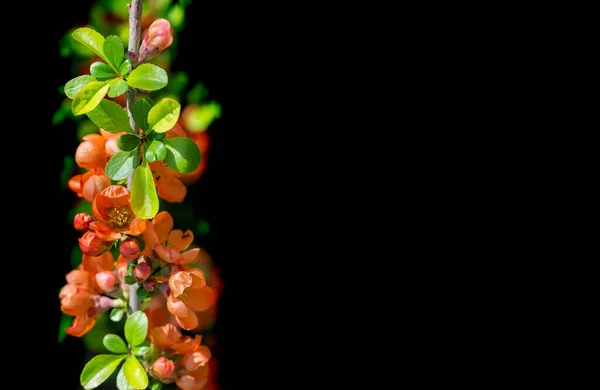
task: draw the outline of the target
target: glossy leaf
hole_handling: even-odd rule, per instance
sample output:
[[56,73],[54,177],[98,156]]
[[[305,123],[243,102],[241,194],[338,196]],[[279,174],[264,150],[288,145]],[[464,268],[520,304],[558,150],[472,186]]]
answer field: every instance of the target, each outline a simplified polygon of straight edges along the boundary
[[220,104],[215,101],[211,101],[207,103],[199,106],[192,111],[191,115],[185,117],[185,127],[191,132],[201,132],[206,130],[211,124],[214,120],[220,118],[221,114],[221,108]]
[[170,138],[163,141],[167,149],[167,154],[165,160],[170,167],[181,173],[189,173],[194,171],[197,167],[201,159],[201,155],[197,145],[192,139],[185,137],[177,137],[173,138]]
[[120,78],[116,79],[114,79],[110,82],[110,86],[108,92],[108,96],[112,98],[114,98],[121,95],[126,92],[128,87],[127,83],[124,79]]
[[112,133],[126,132],[135,133],[131,128],[126,110],[116,102],[105,99],[103,99],[94,110],[87,113],[87,115],[94,124],[103,129]]
[[147,341],[145,341],[145,342],[136,347],[132,348],[133,353],[137,356],[140,356],[145,354],[149,352],[151,349],[150,343]]
[[131,205],[134,212],[139,218],[146,219],[152,218],[157,214],[159,206],[158,198],[153,178],[152,172],[148,164],[145,161],[143,164],[136,168],[132,182],[131,195]]
[[149,296],[149,291],[144,288],[140,286],[136,291],[136,295],[139,300],[142,301]]
[[122,77],[126,77],[132,69],[131,59],[127,58],[125,58],[119,68],[119,72]]
[[107,379],[108,379],[121,362],[127,355],[119,355],[101,354],[93,357],[84,367],[80,376],[80,383],[86,390],[95,388],[102,384]]
[[114,69],[119,69],[123,59],[124,55],[124,47],[122,42],[120,38],[114,34],[110,36],[106,37],[103,46],[103,50],[104,54]]
[[132,87],[148,91],[153,91],[158,90],[166,86],[168,82],[168,77],[166,71],[158,66],[150,63],[146,63],[139,66],[132,71],[127,78],[128,85]]
[[133,172],[136,167],[138,163],[138,154],[137,149],[130,151],[121,151],[115,154],[107,163],[105,171],[107,176],[113,180],[121,180],[126,178]]
[[92,81],[80,89],[74,97],[71,107],[74,115],[80,115],[85,114],[93,110],[102,101],[108,90],[109,86],[106,81]]
[[148,99],[144,98],[139,100],[135,102],[132,108],[132,113],[135,123],[139,127],[145,132],[149,129],[148,120],[148,114],[152,107],[152,102]]
[[91,64],[90,69],[90,74],[98,80],[106,80],[111,79],[117,77],[117,75],[113,69],[106,63],[97,61]]
[[148,328],[148,320],[146,314],[143,312],[138,310],[129,316],[126,321],[124,329],[124,332],[126,339],[132,347],[137,346],[144,342],[147,334]]
[[79,90],[91,82],[96,81],[94,77],[90,75],[81,75],[70,80],[65,84],[64,89],[65,94],[71,99],[73,99]]
[[122,308],[113,308],[110,313],[110,319],[114,322],[118,322],[122,319],[124,315],[124,310],[123,312]]
[[117,387],[120,390],[137,390],[132,386],[131,386],[125,377],[123,370],[123,366],[122,366],[117,375],[116,381]]
[[148,114],[148,122],[150,129],[158,133],[163,133],[173,128],[177,122],[179,118],[181,107],[180,103],[171,98],[163,98],[154,105],[150,110]]
[[129,353],[128,347],[123,339],[119,336],[115,334],[106,334],[103,339],[103,344],[106,348],[108,350],[113,353],[118,354],[125,354]]
[[151,140],[145,143],[145,159],[149,162],[159,161],[164,159],[167,154],[167,150],[163,142],[156,140]]
[[140,143],[140,138],[134,135],[130,134],[123,134],[118,138],[117,143],[118,148],[122,151],[131,151],[135,149]]
[[127,359],[123,365],[123,372],[126,379],[129,384],[133,387],[137,389],[145,389],[148,385],[148,377],[145,370],[141,364],[134,355],[130,355]]
[[129,285],[133,285],[133,284],[137,283],[136,279],[129,275],[126,275],[124,278],[125,283]]
[[77,41],[81,43],[97,55],[107,63],[109,62],[108,58],[105,56],[103,48],[105,39],[102,35],[93,29],[88,27],[84,27],[74,30],[70,35]]

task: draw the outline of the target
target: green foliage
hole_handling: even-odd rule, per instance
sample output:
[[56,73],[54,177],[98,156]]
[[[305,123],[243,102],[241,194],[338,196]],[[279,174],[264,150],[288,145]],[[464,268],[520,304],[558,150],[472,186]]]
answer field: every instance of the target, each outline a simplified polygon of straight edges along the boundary
[[201,159],[201,155],[197,145],[193,140],[187,137],[176,137],[174,138],[170,138],[163,141],[167,149],[167,154],[165,160],[170,167],[181,173],[191,173],[196,169]]
[[106,348],[108,350],[113,353],[118,354],[125,354],[129,353],[128,347],[123,339],[119,336],[115,334],[106,334],[103,339],[103,344]]
[[112,133],[127,132],[134,134],[136,134],[131,128],[126,110],[116,102],[104,99],[94,109],[87,113],[87,115],[94,124],[103,129]]
[[124,310],[121,309],[123,308],[113,308],[110,313],[110,319],[114,322],[118,322],[123,318],[124,314]]
[[141,165],[136,168],[132,182],[131,195],[130,199],[132,208],[134,212],[139,218],[146,219],[152,218],[158,213],[159,203],[157,194],[151,169],[145,161]]
[[100,81],[111,79],[117,76],[114,70],[107,64],[103,62],[98,62],[91,63],[90,70],[90,74],[98,80],[102,80]]
[[116,78],[116,79],[111,80],[110,85],[108,92],[108,95],[110,98],[114,98],[121,95],[126,92],[128,87],[127,83],[124,79],[120,78]]
[[113,35],[106,37],[103,46],[103,51],[108,61],[112,66],[115,70],[120,68],[124,55],[124,47],[122,42],[120,38],[116,35]]
[[133,150],[129,151],[121,151],[115,154],[109,161],[106,166],[106,175],[113,180],[121,180],[127,178],[136,168],[138,161],[138,156],[137,147]]
[[166,86],[168,82],[168,76],[165,70],[156,65],[149,63],[144,63],[131,71],[127,78],[127,82],[129,86],[135,88],[147,91],[156,91]]
[[108,91],[109,85],[107,81],[92,81],[80,89],[74,97],[72,103],[72,110],[74,115],[80,115],[85,114],[93,110],[102,100]]
[[145,159],[149,162],[159,161],[165,159],[167,154],[167,150],[163,142],[156,140],[150,140],[145,143]]
[[101,354],[93,357],[84,367],[80,376],[80,383],[86,390],[95,388],[102,384],[113,373],[120,363],[127,355],[117,355]]
[[58,341],[58,343],[60,343],[66,338],[67,334],[65,330],[72,325],[73,317],[62,313],[61,316],[59,324]]
[[149,291],[141,287],[138,287],[136,291],[136,295],[139,300],[142,301],[148,297],[149,293]]
[[132,134],[123,134],[118,138],[117,143],[118,148],[122,151],[131,151],[138,147],[140,143],[140,138]]
[[131,112],[132,110],[132,115],[137,126],[141,128],[146,133],[149,129],[148,118],[148,114],[151,109],[153,105],[149,99],[145,98],[146,99],[141,99],[136,101],[133,106]]
[[135,390],[135,388],[129,384],[129,383],[125,377],[123,370],[123,366],[122,366],[118,373],[116,380],[117,388],[120,390]]
[[137,346],[144,342],[147,334],[148,328],[148,319],[145,313],[141,311],[136,311],[129,316],[126,321],[124,330],[125,334],[125,337],[129,344],[133,347]]
[[192,111],[192,114],[186,118],[186,122],[185,124],[187,129],[192,132],[198,132],[205,131],[211,124],[214,120],[220,118],[221,114],[221,105],[215,101],[211,101],[201,105]]
[[128,76],[132,69],[132,66],[131,59],[127,58],[125,58],[119,68],[119,72],[122,77],[124,77]]
[[163,133],[173,128],[177,122],[179,118],[181,107],[180,103],[171,98],[163,98],[152,107],[148,113],[148,124],[150,128],[150,131],[154,131],[158,133]]
[[68,182],[72,176],[73,171],[75,167],[75,161],[73,157],[71,156],[65,156],[63,160],[63,167],[61,171],[60,177],[61,187],[64,190],[68,188]]
[[148,385],[148,377],[145,370],[141,364],[134,355],[130,355],[127,359],[123,365],[123,372],[126,379],[129,384],[133,387],[137,389],[145,389]]
[[203,83],[198,82],[189,90],[186,96],[188,103],[197,104],[208,97],[208,91]]
[[91,82],[96,81],[94,77],[90,75],[81,75],[70,80],[66,83],[64,87],[64,91],[67,97],[73,99],[79,90]]
[[141,356],[151,351],[151,345],[148,341],[144,341],[143,343],[138,346],[132,348],[132,352],[137,356]]
[[99,33],[93,29],[88,27],[84,27],[74,30],[70,35],[77,41],[81,43],[89,49],[107,63],[111,63],[107,57],[104,53],[104,46],[105,38]]

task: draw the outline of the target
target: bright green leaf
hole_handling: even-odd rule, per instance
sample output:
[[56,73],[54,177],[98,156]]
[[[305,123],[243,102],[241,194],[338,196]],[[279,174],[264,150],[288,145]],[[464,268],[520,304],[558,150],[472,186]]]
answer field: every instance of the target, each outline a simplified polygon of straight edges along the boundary
[[145,354],[149,352],[151,349],[150,343],[147,341],[145,341],[145,342],[136,347],[132,348],[133,352],[136,356],[140,356]]
[[113,308],[110,313],[110,319],[114,322],[118,322],[122,319],[124,315],[124,310],[123,312],[122,308]]
[[180,103],[171,98],[163,98],[154,105],[150,110],[148,114],[148,122],[150,129],[158,133],[163,133],[173,128],[177,122],[179,118],[181,107]]
[[91,82],[96,80],[93,76],[89,75],[81,75],[70,80],[65,84],[64,89],[65,94],[71,99],[73,99],[79,90]]
[[103,51],[110,64],[115,68],[113,69],[119,69],[123,59],[124,55],[124,47],[122,42],[120,38],[114,34],[110,36],[106,37],[103,46]]
[[118,148],[122,151],[131,151],[135,149],[140,143],[140,138],[134,135],[130,134],[123,134],[118,138],[117,143]]
[[143,367],[134,355],[131,355],[125,362],[123,366],[123,372],[126,379],[129,384],[133,387],[137,389],[145,389],[148,385],[148,377]]
[[191,115],[185,116],[184,124],[187,129],[192,132],[201,132],[206,130],[215,119],[220,118],[221,114],[221,108],[220,104],[215,101],[210,101],[210,102],[199,106],[193,109]]
[[77,92],[73,99],[71,107],[74,115],[80,115],[88,113],[98,106],[98,104],[102,101],[108,90],[109,86],[106,81],[91,81]]
[[105,172],[108,177],[115,181],[121,180],[126,178],[133,172],[136,167],[138,163],[138,154],[137,149],[129,151],[121,151],[115,154],[107,163]]
[[149,390],[161,390],[163,388],[163,384],[161,382],[155,381],[150,384]]
[[113,69],[107,64],[103,62],[98,61],[92,63],[90,67],[90,74],[98,80],[104,80],[111,79],[117,77],[117,75]]
[[158,90],[164,87],[168,84],[168,77],[166,71],[158,66],[150,63],[146,63],[139,66],[132,71],[127,78],[127,82],[129,86],[147,91],[153,91]]
[[137,283],[136,279],[129,275],[126,275],[124,278],[125,283],[129,285],[133,285],[133,284]]
[[166,148],[162,141],[156,140],[151,140],[145,143],[145,159],[149,162],[159,161],[162,160],[166,157],[167,152]]
[[85,390],[92,389],[97,387],[110,377],[119,364],[127,355],[117,355],[101,354],[93,357],[84,367],[80,376],[80,383]]
[[170,167],[181,173],[191,173],[196,169],[201,159],[201,155],[197,145],[193,140],[187,137],[176,137],[174,138],[170,138],[163,141],[167,149],[167,154],[165,160]]
[[148,326],[148,321],[147,317],[145,313],[141,311],[136,311],[131,315],[127,318],[124,329],[125,336],[130,345],[133,347],[140,345],[145,339],[147,334]]
[[131,128],[126,110],[116,102],[105,99],[98,104],[96,108],[89,112],[87,114],[91,121],[99,127],[107,131],[114,133],[124,132],[123,131],[136,134]]
[[116,78],[118,79],[114,79],[110,82],[110,86],[108,92],[108,96],[112,98],[114,98],[121,95],[126,92],[128,87],[127,83],[124,79],[120,78]]
[[88,27],[84,27],[74,30],[70,35],[77,41],[81,43],[91,50],[108,64],[109,60],[104,54],[103,48],[105,39],[102,35],[93,29]]
[[139,300],[142,301],[149,296],[149,291],[144,288],[140,286],[136,291],[136,295]]
[[130,198],[132,208],[137,217],[144,219],[148,219],[152,218],[157,214],[159,206],[158,198],[155,187],[151,169],[145,161],[143,164],[136,168],[132,182]]
[[148,99],[144,98],[139,100],[135,102],[132,108],[132,113],[135,123],[139,127],[145,132],[149,129],[148,118],[148,114],[152,107],[152,102]]
[[122,77],[126,77],[132,69],[131,59],[129,58],[125,58],[120,66],[119,71],[119,72]]
[[116,380],[117,388],[120,390],[137,390],[132,386],[127,381],[127,380],[124,375],[123,369],[123,365],[118,373]]
[[103,339],[103,345],[111,352],[117,354],[125,354],[129,353],[128,347],[123,339],[119,336],[115,334],[106,334]]

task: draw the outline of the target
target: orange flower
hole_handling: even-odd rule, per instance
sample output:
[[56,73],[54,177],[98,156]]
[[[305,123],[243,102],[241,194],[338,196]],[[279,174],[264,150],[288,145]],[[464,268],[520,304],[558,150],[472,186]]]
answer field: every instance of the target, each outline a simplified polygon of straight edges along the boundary
[[83,174],[74,175],[68,182],[68,186],[72,191],[76,193],[78,197],[82,197],[91,203],[92,203],[96,195],[102,190],[110,185],[110,179],[105,174],[103,169],[99,168],[95,168]]
[[147,222],[143,237],[145,244],[145,250],[141,253],[152,257],[154,253],[161,259],[166,262],[176,264],[188,264],[194,261],[198,256],[201,250],[200,248],[194,248],[182,253],[181,252],[187,249],[194,239],[193,231],[189,230],[183,231],[179,229],[173,229],[174,224],[172,216],[166,211],[160,211],[152,220]]
[[[102,254],[107,251],[110,247],[100,236],[93,231],[86,231],[82,237],[78,238],[79,244],[82,251],[84,255],[91,256],[97,256]],[[92,225],[98,222],[91,222],[90,226]]]
[[91,330],[95,324],[98,314],[95,308],[88,289],[90,285],[90,276],[88,272],[80,270],[73,270],[66,275],[67,284],[60,289],[59,296],[61,303],[61,311],[65,314],[75,317],[71,327],[66,328],[66,333],[74,336],[79,337]]
[[99,237],[106,241],[112,241],[121,238],[122,234],[126,234],[136,236],[141,234],[146,228],[146,220],[138,218],[131,209],[130,200],[130,192],[126,187],[118,185],[112,185],[99,192],[92,203],[92,212],[98,221],[92,222],[89,227],[94,229]]
[[206,365],[201,366],[196,370],[192,372],[187,372],[179,376],[176,382],[177,386],[182,390],[202,390],[208,381],[209,369],[209,365],[205,364]]
[[205,365],[209,361],[211,357],[211,353],[210,349],[206,346],[202,345],[197,345],[194,349],[190,351],[183,355],[181,359],[180,364],[184,366],[187,371],[196,371],[200,367]]
[[178,325],[187,330],[195,329],[198,325],[198,318],[195,311],[202,311],[206,310],[214,304],[216,300],[216,295],[213,289],[206,285],[206,283],[203,272],[198,269],[190,268],[190,271],[179,271],[172,274],[169,279],[168,284],[170,289],[170,293],[167,299],[167,308],[170,313],[174,315]]
[[83,137],[81,142],[77,148],[75,154],[75,161],[79,167],[89,170],[96,168],[104,169],[106,164],[105,139],[101,134],[88,134]]
[[175,365],[173,361],[164,357],[165,356],[160,356],[152,365],[150,368],[150,373],[157,379],[163,383],[167,384],[175,382],[176,377],[175,370]]

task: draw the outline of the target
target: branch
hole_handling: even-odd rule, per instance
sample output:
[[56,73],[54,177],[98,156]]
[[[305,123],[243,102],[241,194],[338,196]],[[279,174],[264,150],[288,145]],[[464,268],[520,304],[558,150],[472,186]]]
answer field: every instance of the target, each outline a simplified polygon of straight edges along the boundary
[[[138,55],[139,51],[141,35],[142,4],[142,0],[132,0],[132,5],[128,4],[129,20],[129,32],[128,51],[132,52]],[[131,127],[135,132],[136,126],[132,113],[132,108],[136,100],[137,94],[135,88],[129,87],[126,93],[126,107]],[[129,286],[129,304],[130,312],[132,313],[139,310],[139,301],[137,297],[136,291],[138,287],[137,283]],[[127,182],[127,187],[130,191],[134,172],[129,175]]]

